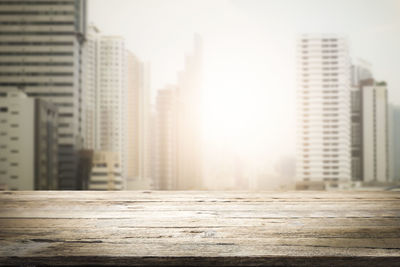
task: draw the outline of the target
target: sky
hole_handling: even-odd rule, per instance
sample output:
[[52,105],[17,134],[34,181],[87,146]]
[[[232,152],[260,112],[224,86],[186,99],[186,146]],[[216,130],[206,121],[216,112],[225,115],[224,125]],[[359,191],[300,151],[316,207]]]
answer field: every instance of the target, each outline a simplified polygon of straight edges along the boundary
[[335,33],[344,36],[348,39],[352,59],[362,58],[371,64],[374,77],[378,80],[385,80],[388,84],[390,102],[400,104],[400,0],[136,0],[89,0],[89,21],[94,23],[105,34],[124,36],[128,49],[144,61],[151,62],[151,86],[154,98],[157,90],[176,81],[177,71],[183,68],[184,55],[192,50],[194,32],[202,35],[204,46],[204,74],[205,138],[208,143],[234,146],[234,150],[250,158],[263,158],[267,160],[275,160],[284,155],[294,155],[295,144],[296,39],[302,33]]

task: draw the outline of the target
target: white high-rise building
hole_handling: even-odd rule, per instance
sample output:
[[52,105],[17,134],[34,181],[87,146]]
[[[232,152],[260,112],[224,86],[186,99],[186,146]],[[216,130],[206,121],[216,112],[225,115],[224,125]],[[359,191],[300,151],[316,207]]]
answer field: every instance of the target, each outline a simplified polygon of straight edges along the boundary
[[351,173],[350,98],[350,64],[347,41],[342,37],[335,35],[302,35],[298,43],[298,60],[297,121],[297,153],[296,173],[297,181],[308,182],[322,182],[334,187],[343,182],[351,181]]
[[58,140],[57,128],[58,114],[56,106],[41,99],[27,97],[25,93],[16,90],[8,92],[6,97],[0,98],[0,188],[11,190],[57,190],[58,176],[57,166],[58,150],[57,138]]
[[101,35],[96,26],[90,25],[88,35],[88,43],[86,47],[85,55],[87,59],[87,63],[85,75],[87,89],[85,92],[85,121],[85,147],[99,151],[116,152],[121,162],[122,174],[125,179],[125,173],[126,155],[124,147],[126,143],[126,129],[127,103],[127,71],[125,42],[123,38],[118,36],[107,36]]
[[82,99],[82,46],[85,39],[86,25],[86,0],[53,0],[51,1],[2,1],[0,8],[0,96],[5,96],[6,91],[18,89],[24,90],[28,96],[41,98],[56,105],[59,112],[58,136],[59,152],[59,189],[77,189],[77,151],[81,145],[82,125],[81,121]]

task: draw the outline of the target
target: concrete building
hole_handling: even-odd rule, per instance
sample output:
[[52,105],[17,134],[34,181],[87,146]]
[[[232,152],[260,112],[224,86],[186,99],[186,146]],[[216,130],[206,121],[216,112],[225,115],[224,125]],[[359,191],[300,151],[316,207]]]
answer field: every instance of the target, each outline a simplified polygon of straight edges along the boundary
[[85,39],[86,25],[86,0],[53,0],[51,1],[2,1],[0,8],[0,92],[18,89],[22,89],[31,97],[38,97],[56,105],[59,112],[58,137],[59,167],[59,189],[76,189],[77,157],[77,150],[81,147],[82,123],[82,47]]
[[84,141],[83,145],[85,149],[93,149],[97,146],[96,140],[97,108],[97,89],[99,81],[98,80],[98,70],[99,66],[98,62],[99,58],[98,49],[98,43],[100,32],[98,28],[91,24],[88,27],[87,35],[87,39],[85,43],[84,50],[84,88],[83,97],[85,105],[83,107],[83,137]]
[[368,80],[372,81],[373,77],[371,72],[371,68],[370,64],[363,60],[358,59],[351,67],[351,79],[352,83],[351,94],[351,136],[352,170],[352,181],[363,181],[363,122],[362,124],[363,113],[362,82]]
[[202,185],[203,162],[202,124],[202,52],[202,40],[199,35],[195,35],[194,42],[194,50],[192,54],[186,56],[184,70],[180,72],[178,77],[177,100],[177,133],[178,137],[177,150],[177,189],[189,190],[190,189],[200,189]]
[[53,190],[57,189],[58,177],[58,143],[57,145],[58,137],[57,131],[58,119],[58,114],[56,106],[41,99],[29,98],[22,92],[16,90],[8,92],[5,96],[0,98],[0,184],[2,188],[13,190]]
[[176,86],[167,86],[166,88],[158,91],[156,102],[157,117],[156,122],[156,146],[155,150],[156,154],[155,161],[156,159],[156,174],[154,188],[161,190],[177,190],[177,179],[177,113]]
[[121,167],[120,163],[119,154],[115,152],[101,151],[96,151],[93,155],[93,162],[90,177],[89,186],[89,190],[123,190],[123,182],[121,174]]
[[126,156],[125,163],[126,168],[127,190],[148,189],[152,189],[151,168],[151,137],[150,99],[150,69],[149,65],[142,62],[132,53],[127,51],[127,100],[126,130],[126,142],[124,146]]
[[297,47],[298,51],[298,60],[297,121],[296,176],[297,182],[319,182],[331,187],[336,187],[351,180],[351,172],[350,99],[350,64],[347,41],[342,36],[328,35],[304,35],[299,39]]
[[352,87],[351,98],[352,143],[352,180],[366,183],[377,182],[385,183],[389,181],[389,157],[388,134],[388,116],[387,93],[386,83],[376,83],[371,72],[371,66],[366,61],[358,59],[351,67]]
[[89,188],[90,177],[92,168],[93,158],[93,150],[87,149],[83,149],[79,151],[79,158],[78,179],[78,190],[88,190]]
[[400,182],[400,106],[398,106],[391,104],[388,110],[389,115],[388,116],[389,122],[388,120],[389,128],[389,181]]
[[125,48],[125,41],[122,37],[116,36],[103,36],[95,26],[90,25],[88,31],[88,42],[85,48],[86,66],[85,78],[86,82],[85,99],[85,128],[85,148],[97,151],[107,151],[117,153],[121,162],[122,174],[125,178],[126,152],[123,148],[126,143],[126,126],[127,106],[128,102],[127,97],[127,67],[126,62],[127,56]]
[[388,138],[387,105],[387,92],[386,83],[376,83],[372,81],[366,81],[366,83],[361,85],[362,105],[362,132],[363,182],[380,182],[384,183],[389,181],[388,152]]

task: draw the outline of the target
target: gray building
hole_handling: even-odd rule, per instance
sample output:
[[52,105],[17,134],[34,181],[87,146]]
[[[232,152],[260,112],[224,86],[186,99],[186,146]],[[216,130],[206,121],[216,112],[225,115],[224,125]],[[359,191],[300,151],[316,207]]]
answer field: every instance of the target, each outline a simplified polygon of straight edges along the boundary
[[367,79],[371,85],[373,77],[371,72],[369,63],[361,60],[357,60],[357,64],[353,64],[351,68],[352,87],[351,90],[351,148],[352,156],[351,160],[352,172],[352,181],[361,181],[363,180],[362,145],[363,141],[362,136],[363,129],[362,118],[363,111],[362,113],[362,88],[363,84],[368,84]]
[[352,90],[351,101],[352,139],[352,181],[360,181],[368,183],[385,183],[389,181],[389,155],[388,132],[388,117],[387,90],[385,82],[377,82],[374,80],[367,64],[358,64],[352,66]]
[[81,145],[82,127],[82,49],[85,38],[86,20],[86,0],[29,1],[0,1],[0,95],[5,96],[6,92],[18,88],[24,90],[28,96],[40,98],[56,105],[59,112],[58,137],[59,164],[58,168],[59,174],[59,189],[75,189],[77,185],[77,152]]
[[41,99],[28,98],[25,94],[16,90],[17,91],[7,93],[5,97],[0,98],[0,184],[2,188],[12,190],[53,190],[57,189],[58,177],[58,147],[57,143],[58,137],[57,130],[58,114],[56,106]]
[[391,181],[400,182],[400,106],[390,104],[388,109],[389,117],[388,115],[389,123],[389,176]]

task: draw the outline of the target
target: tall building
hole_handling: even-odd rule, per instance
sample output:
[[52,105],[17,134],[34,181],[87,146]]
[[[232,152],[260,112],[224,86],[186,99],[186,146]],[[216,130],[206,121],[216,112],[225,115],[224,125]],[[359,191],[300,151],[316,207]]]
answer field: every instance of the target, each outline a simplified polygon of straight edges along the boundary
[[321,182],[333,187],[340,186],[340,183],[350,181],[351,177],[351,166],[350,107],[350,64],[347,41],[342,37],[334,35],[303,35],[298,42],[298,72],[297,109],[298,118],[297,133],[297,142],[296,177],[298,182]]
[[362,133],[363,181],[366,182],[388,182],[389,173],[388,160],[388,138],[387,107],[387,94],[386,83],[377,83],[367,80],[365,84],[362,84],[362,126]]
[[0,98],[0,185],[10,190],[53,190],[57,189],[58,177],[57,163],[58,153],[57,135],[58,115],[56,106],[41,99],[29,98],[22,92],[17,90],[6,93],[5,97]]
[[99,29],[92,24],[89,24],[87,32],[87,39],[85,43],[84,50],[84,86],[83,99],[85,104],[83,107],[83,122],[84,126],[83,128],[84,148],[88,149],[92,149],[96,147],[97,143],[96,136],[97,131],[96,127],[97,121],[96,111],[98,107],[97,106],[97,89],[99,81],[98,80],[99,57],[98,50],[98,44],[100,33]]
[[352,65],[351,70],[351,79],[352,83],[351,94],[351,147],[352,159],[351,163],[352,171],[352,181],[363,181],[363,133],[362,113],[363,114],[362,82],[368,80],[372,80],[373,78],[370,64],[363,60],[358,59],[356,63]]
[[179,73],[177,93],[177,133],[178,137],[177,150],[177,161],[178,166],[177,173],[177,189],[199,189],[202,185],[203,162],[202,141],[202,118],[201,114],[202,104],[202,40],[199,35],[195,35],[194,42],[194,50],[192,54],[186,56],[185,61],[185,69]]
[[103,36],[95,26],[90,25],[88,31],[88,41],[85,49],[86,65],[85,77],[86,81],[85,86],[86,86],[84,98],[87,104],[84,108],[85,120],[85,148],[97,151],[105,151],[117,153],[121,165],[123,177],[125,177],[126,150],[123,148],[126,143],[126,138],[127,92],[127,72],[125,42],[123,38],[118,36]]
[[120,163],[119,154],[115,152],[101,151],[96,151],[93,155],[92,169],[91,170],[89,184],[89,190],[123,190],[123,181],[121,175],[121,168]]
[[58,138],[58,162],[59,180],[58,184],[60,189],[76,189],[77,157],[77,150],[81,147],[82,123],[82,46],[85,39],[86,25],[86,0],[53,0],[51,1],[2,1],[0,7],[0,96],[5,96],[5,92],[19,88],[26,92],[28,96],[41,98],[56,105],[59,111]]
[[391,104],[388,109],[389,117],[388,115],[389,120],[388,124],[389,124],[389,176],[390,181],[394,181],[399,182],[400,180],[400,106],[398,106]]
[[155,188],[162,190],[177,190],[177,140],[177,111],[176,86],[167,86],[166,88],[158,91],[156,102],[157,117],[156,122],[156,147],[155,149],[156,155],[155,159],[157,163],[156,164]]
[[126,127],[125,138],[126,142],[124,146],[126,156],[125,161],[126,170],[125,173],[127,180],[127,189],[131,190],[144,189],[149,189],[152,187],[151,170],[151,134],[150,130],[151,125],[150,110],[150,70],[149,65],[142,62],[133,54],[127,50],[127,90],[126,97],[127,103]]
[[351,98],[351,120],[352,126],[351,130],[352,136],[352,180],[366,182],[388,182],[389,174],[388,118],[387,91],[385,82],[378,83],[374,80],[368,63],[362,60],[358,60],[351,68],[352,85]]

